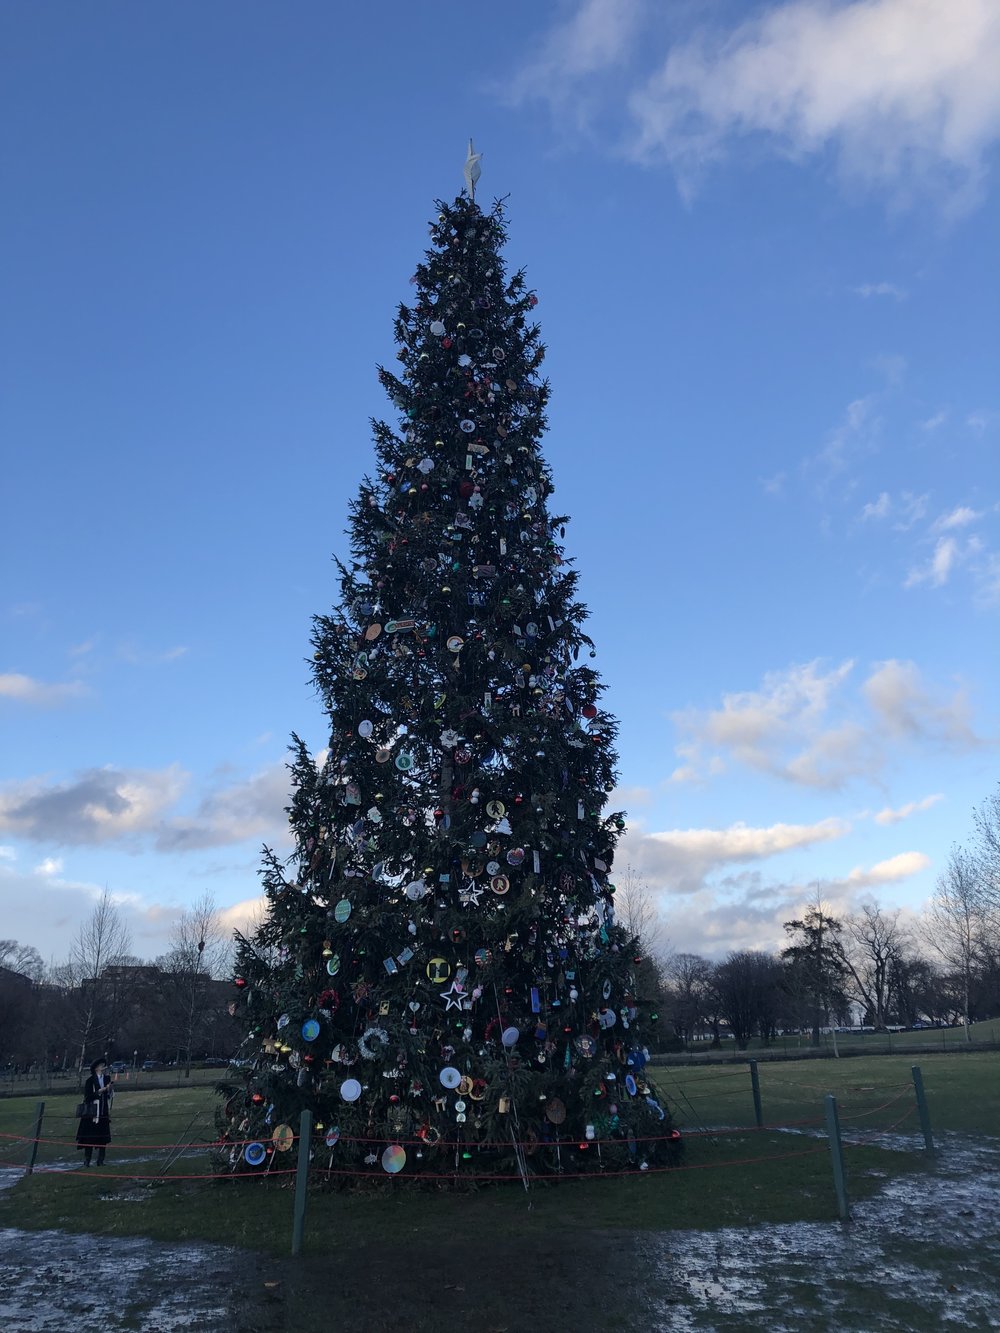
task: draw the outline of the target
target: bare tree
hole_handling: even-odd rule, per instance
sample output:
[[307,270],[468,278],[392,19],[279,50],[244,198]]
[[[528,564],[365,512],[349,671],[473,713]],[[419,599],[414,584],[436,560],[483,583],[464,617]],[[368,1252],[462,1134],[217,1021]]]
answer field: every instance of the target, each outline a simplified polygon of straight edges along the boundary
[[887,1026],[892,977],[896,961],[905,952],[907,940],[898,922],[899,911],[885,914],[877,904],[868,904],[856,916],[847,918],[843,949],[843,957],[847,975],[847,987],[854,992],[854,997],[871,1016],[876,1029],[885,1030]]
[[107,1045],[113,1036],[116,1012],[122,1000],[119,979],[107,974],[108,970],[130,954],[131,937],[120,910],[106,888],[104,893],[80,928],[71,946],[67,977],[76,992],[75,1018],[76,1036],[78,1040],[77,1075],[81,1075],[91,1043],[97,1041],[102,1047]]
[[667,983],[672,1012],[672,1021],[676,1034],[685,1045],[691,1041],[701,1024],[707,1020],[713,972],[713,963],[699,955],[682,952],[672,956],[666,968]]
[[629,866],[616,887],[615,906],[615,919],[637,943],[637,952],[634,958],[637,995],[643,1004],[657,1011],[666,997],[665,986],[665,966],[669,957],[669,946],[651,894],[644,878]]
[[615,919],[625,930],[627,934],[639,940],[646,954],[657,961],[658,966],[661,970],[670,953],[669,942],[666,937],[663,923],[658,913],[649,887],[644,877],[629,865],[616,888],[615,903]]
[[773,1038],[781,986],[782,968],[777,959],[763,952],[744,950],[730,953],[714,970],[714,984],[719,996],[722,1013],[732,1030],[738,1047],[744,1050],[756,1030],[766,1042]]
[[982,882],[972,856],[961,847],[953,846],[945,871],[939,876],[924,926],[925,938],[961,982],[961,1004],[967,1040],[971,1042],[970,1021],[970,997],[977,958],[984,941],[987,904]]
[[37,983],[43,979],[45,968],[44,962],[37,949],[30,945],[24,945],[13,939],[0,939],[0,967],[22,975]]
[[186,1076],[190,1076],[193,1049],[204,1036],[208,1022],[215,1011],[211,993],[213,978],[220,977],[229,962],[230,942],[212,896],[206,892],[197,902],[183,911],[171,934],[169,953],[158,962],[165,975],[163,991],[164,1010],[170,1040],[184,1064]]
[[1000,786],[973,813],[975,833],[975,841],[972,855],[975,861],[984,900],[993,913],[1000,913]]

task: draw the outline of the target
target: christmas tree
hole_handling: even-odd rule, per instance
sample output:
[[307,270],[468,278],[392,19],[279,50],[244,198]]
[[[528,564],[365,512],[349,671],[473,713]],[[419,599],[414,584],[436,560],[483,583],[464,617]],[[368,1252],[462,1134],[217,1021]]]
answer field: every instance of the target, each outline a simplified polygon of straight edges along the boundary
[[575,573],[560,544],[567,519],[549,512],[552,478],[540,452],[549,387],[538,375],[544,352],[524,275],[504,276],[504,206],[481,210],[471,189],[440,210],[430,229],[432,244],[394,321],[400,373],[378,370],[398,420],[373,423],[378,469],[350,506],[350,562],[339,562],[340,600],[334,612],[314,619],[312,674],[329,720],[329,749],[319,758],[293,737],[290,859],[265,851],[266,918],[253,935],[239,940],[236,1008],[247,1028],[248,1084],[230,1094],[222,1124],[233,1165],[263,1169],[274,1150],[290,1144],[300,1109],[310,1107],[333,1173],[427,1172],[498,1176],[636,1166],[672,1160],[678,1138],[644,1073],[646,1025],[657,1017],[636,989],[637,944],[615,922],[611,862],[624,817],[603,812],[615,780],[615,722],[604,710]]

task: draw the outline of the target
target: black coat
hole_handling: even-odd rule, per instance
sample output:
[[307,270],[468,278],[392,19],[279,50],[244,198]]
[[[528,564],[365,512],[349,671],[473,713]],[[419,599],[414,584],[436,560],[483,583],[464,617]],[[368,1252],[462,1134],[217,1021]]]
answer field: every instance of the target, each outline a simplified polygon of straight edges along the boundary
[[77,1146],[81,1148],[108,1145],[111,1140],[110,1115],[113,1098],[113,1088],[106,1074],[103,1088],[99,1087],[96,1075],[91,1075],[86,1081],[83,1097],[91,1113],[80,1119],[76,1137]]

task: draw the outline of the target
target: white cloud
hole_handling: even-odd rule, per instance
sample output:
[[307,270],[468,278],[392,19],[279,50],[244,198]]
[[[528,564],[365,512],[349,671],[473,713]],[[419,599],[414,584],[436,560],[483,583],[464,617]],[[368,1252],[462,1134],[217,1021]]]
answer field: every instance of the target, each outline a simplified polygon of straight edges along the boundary
[[985,555],[982,561],[976,565],[975,572],[977,583],[975,600],[977,605],[984,610],[1000,605],[1000,554],[993,552]]
[[132,639],[121,643],[118,647],[118,656],[124,661],[132,665],[160,665],[176,661],[187,655],[189,650],[187,646],[179,645],[163,650],[147,649],[137,644]]
[[964,551],[957,539],[953,537],[942,537],[936,542],[933,553],[923,565],[911,568],[904,582],[904,588],[911,588],[926,583],[931,587],[941,587],[946,583],[954,570],[963,558]]
[[861,867],[854,868],[841,883],[851,889],[872,887],[897,882],[920,872],[931,864],[929,857],[923,853],[912,851],[898,854],[874,865],[867,870]]
[[926,432],[932,432],[940,427],[947,420],[948,414],[944,409],[935,414],[920,423],[920,428]]
[[958,506],[949,512],[940,516],[933,524],[933,531],[947,531],[968,526],[983,517],[982,513],[965,506]]
[[963,690],[956,690],[949,699],[936,700],[922,680],[919,670],[912,661],[889,660],[878,664],[862,687],[862,691],[880,726],[889,736],[899,739],[917,740],[948,748],[961,749],[973,748],[980,743],[971,726],[969,703]]
[[245,934],[252,925],[264,917],[267,905],[266,895],[261,894],[252,898],[243,900],[219,911],[220,922],[227,932],[238,931]]
[[47,877],[57,875],[62,871],[64,864],[61,858],[47,857],[32,869],[34,874]]
[[660,69],[630,100],[637,127],[632,153],[639,161],[666,161],[675,168],[683,189],[691,192],[706,164],[723,158],[736,143],[744,153],[749,135],[756,136],[758,144],[794,161],[834,152],[844,175],[887,187],[902,198],[928,186],[948,188],[953,203],[969,204],[984,174],[987,154],[1000,132],[1000,29],[994,0],[914,0],[861,0],[835,5],[825,0],[794,0],[758,14],[734,30],[708,30],[672,46]]
[[907,292],[898,286],[888,282],[883,281],[878,283],[861,285],[852,289],[855,293],[866,299],[876,296],[889,296],[900,302],[907,298]]
[[810,462],[812,466],[818,465],[830,476],[842,473],[857,455],[868,453],[876,446],[882,426],[882,418],[875,411],[879,398],[878,394],[873,393],[852,401],[847,405],[842,422],[830,432],[825,445]]
[[930,808],[944,799],[943,793],[935,793],[914,802],[907,803],[896,809],[885,807],[874,816],[875,822],[881,825],[891,825],[901,821],[916,813],[921,812]]
[[782,923],[801,917],[819,894],[827,910],[841,918],[858,910],[863,902],[871,900],[871,891],[897,884],[927,869],[930,859],[921,852],[903,852],[867,868],[860,866],[841,877],[818,878],[811,875],[807,881],[766,881],[758,869],[743,870],[720,879],[717,883],[700,885],[676,907],[667,886],[655,900],[664,929],[675,951],[688,951],[718,958],[735,949],[781,950],[789,941]]
[[78,682],[49,684],[20,673],[0,673],[0,696],[31,705],[43,707],[58,706],[88,694],[86,687]]
[[966,425],[977,435],[982,436],[992,423],[995,414],[991,412],[980,410],[968,414],[966,418]]
[[779,471],[771,477],[761,480],[761,486],[765,493],[770,495],[779,496],[783,495],[787,474],[783,471]]
[[860,516],[862,521],[887,519],[891,516],[894,520],[892,527],[896,531],[907,531],[917,523],[927,514],[928,494],[917,495],[905,490],[894,500],[889,492],[882,491],[875,501],[867,503],[863,508]]
[[702,887],[706,877],[724,865],[760,860],[786,852],[843,837],[850,831],[850,825],[842,819],[829,818],[810,825],[775,824],[769,827],[752,827],[739,822],[725,829],[704,828],[648,833],[630,826],[622,841],[619,862],[625,860],[658,887],[670,893],[692,893]]
[[908,491],[903,491],[897,506],[898,517],[893,526],[896,531],[906,531],[922,520],[927,511],[929,498],[927,494],[916,495]]
[[0,845],[0,860],[13,861],[17,859],[17,854],[14,848],[6,845]]
[[683,764],[670,775],[673,783],[704,781],[731,760],[797,785],[820,789],[838,789],[857,776],[877,781],[892,747],[904,742],[963,750],[980,744],[972,729],[968,700],[961,688],[946,696],[926,685],[915,663],[891,660],[874,665],[858,693],[846,690],[854,665],[850,660],[827,670],[817,661],[766,674],[759,690],[724,693],[720,708],[691,708],[671,715],[681,739],[675,749]]
[[676,751],[689,762],[671,776],[673,781],[689,781],[706,777],[719,768],[719,756],[707,752],[722,750],[740,763],[799,784],[823,788],[835,788],[870,765],[870,741],[864,728],[851,720],[828,728],[824,723],[833,700],[854,668],[850,659],[825,672],[818,661],[766,674],[759,690],[725,693],[721,708],[706,710],[690,709],[673,714],[674,723],[685,738]]
[[610,794],[608,798],[608,809],[626,809],[638,805],[644,806],[649,805],[652,799],[652,792],[650,788],[642,786],[628,786],[624,787],[616,787]]
[[160,826],[155,845],[161,851],[191,850],[240,842],[251,839],[285,839],[288,835],[287,817],[283,811],[289,800],[290,782],[287,767],[282,763],[268,767],[247,780],[219,788],[202,799],[195,814],[189,818],[176,818]]
[[61,845],[103,844],[121,839],[132,839],[157,827],[164,811],[178,799],[189,777],[175,764],[163,770],[117,769],[113,767],[85,770],[70,783],[51,783],[39,778],[12,784],[0,793],[0,828],[31,841]]
[[593,80],[607,71],[625,65],[630,57],[642,14],[642,0],[582,0],[568,19],[556,25],[522,69],[511,77],[500,90],[505,100],[518,104],[530,100],[543,100],[572,118],[579,127],[587,122],[593,103]]
[[[931,554],[921,565],[913,565],[903,584],[903,588],[919,588],[921,584],[927,584],[929,588],[943,588],[955,571],[963,565],[974,563],[985,550],[985,545],[979,537],[974,535],[962,541],[954,537],[939,537]],[[979,517],[969,509],[958,509],[956,522],[948,525],[953,528]],[[965,519],[964,515],[972,515],[972,519]]]

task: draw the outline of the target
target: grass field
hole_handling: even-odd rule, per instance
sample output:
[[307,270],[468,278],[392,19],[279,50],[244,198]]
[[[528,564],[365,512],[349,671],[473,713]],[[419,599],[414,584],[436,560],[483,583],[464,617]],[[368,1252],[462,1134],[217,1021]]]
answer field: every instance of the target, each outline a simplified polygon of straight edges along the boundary
[[[635,1327],[636,1309],[626,1300],[597,1312],[592,1277],[605,1272],[639,1293],[648,1282],[646,1251],[636,1238],[646,1233],[657,1254],[670,1253],[670,1233],[836,1218],[828,1144],[821,1133],[824,1094],[833,1092],[840,1108],[852,1202],[871,1196],[890,1178],[924,1170],[908,1057],[860,1057],[852,1060],[791,1062],[759,1067],[766,1129],[756,1130],[749,1072],[746,1064],[657,1069],[656,1080],[686,1135],[684,1166],[666,1173],[577,1181],[533,1188],[529,1198],[518,1185],[463,1192],[407,1188],[405,1180],[387,1177],[378,1189],[328,1193],[318,1181],[309,1198],[304,1258],[289,1265],[293,1177],[234,1181],[186,1180],[182,1175],[212,1170],[206,1143],[213,1138],[214,1095],[207,1085],[143,1090],[123,1087],[115,1105],[114,1138],[106,1174],[42,1170],[0,1194],[0,1226],[85,1232],[95,1236],[145,1236],[162,1241],[215,1241],[260,1255],[237,1297],[233,1328],[241,1333],[317,1333],[342,1324],[368,1330],[437,1329],[444,1315],[473,1319],[484,1333],[598,1327],[613,1330]],[[1000,1135],[1000,1053],[930,1054],[920,1060],[936,1133]],[[53,1098],[45,1111],[39,1165],[75,1164],[73,1099]],[[30,1135],[37,1098],[0,1100],[0,1135]],[[0,1163],[24,1162],[26,1143],[0,1137]],[[866,1289],[850,1297],[858,1309],[878,1315],[880,1295]],[[185,1156],[172,1161],[177,1143],[192,1143]],[[879,1145],[879,1131],[891,1133],[891,1147]]]
[[[949,1052],[971,1048],[1000,1045],[1000,1019],[971,1024],[967,1032],[965,1027],[931,1028],[893,1033],[887,1032],[861,1032],[837,1033],[836,1038],[837,1049],[842,1056],[855,1056],[859,1054],[883,1055],[901,1052]],[[788,1034],[767,1045],[755,1037],[744,1052],[737,1050],[735,1042],[729,1039],[716,1048],[707,1043],[692,1043],[685,1053],[665,1057],[667,1061],[734,1059],[809,1056],[815,1053],[809,1034]],[[824,1054],[834,1056],[834,1037],[830,1034],[821,1034],[820,1049]]]
[[[886,1174],[915,1169],[922,1162],[908,1058],[869,1057],[840,1062],[797,1062],[759,1069],[765,1126],[795,1126],[795,1133],[756,1128],[747,1066],[656,1070],[657,1084],[686,1135],[684,1167],[664,1174],[567,1182],[533,1190],[530,1211],[521,1187],[446,1195],[439,1200],[387,1178],[384,1189],[347,1196],[316,1190],[310,1204],[309,1248],[323,1247],[323,1236],[349,1213],[353,1238],[405,1238],[418,1229],[424,1237],[480,1225],[486,1217],[509,1233],[539,1234],[556,1221],[562,1229],[711,1227],[834,1217],[835,1205],[826,1140],[808,1131],[822,1130],[824,1094],[837,1095],[848,1160],[852,1197],[864,1197]],[[214,1096],[207,1086],[122,1092],[115,1103],[115,1137],[106,1170],[113,1178],[40,1172],[0,1197],[0,1224],[91,1229],[106,1234],[144,1234],[166,1239],[220,1240],[279,1252],[287,1246],[291,1210],[290,1177],[263,1182],[181,1180],[182,1175],[212,1170],[205,1146],[213,1137]],[[974,1134],[1000,1133],[1000,1055],[975,1053],[961,1057],[929,1055],[921,1063],[934,1128]],[[38,1165],[77,1161],[71,1103],[59,1098],[45,1113]],[[0,1101],[0,1134],[30,1135],[36,1102],[29,1098]],[[894,1132],[911,1136],[913,1152],[880,1148],[877,1135],[895,1126]],[[0,1162],[25,1161],[26,1145],[0,1138]],[[173,1144],[191,1144],[178,1160]]]

